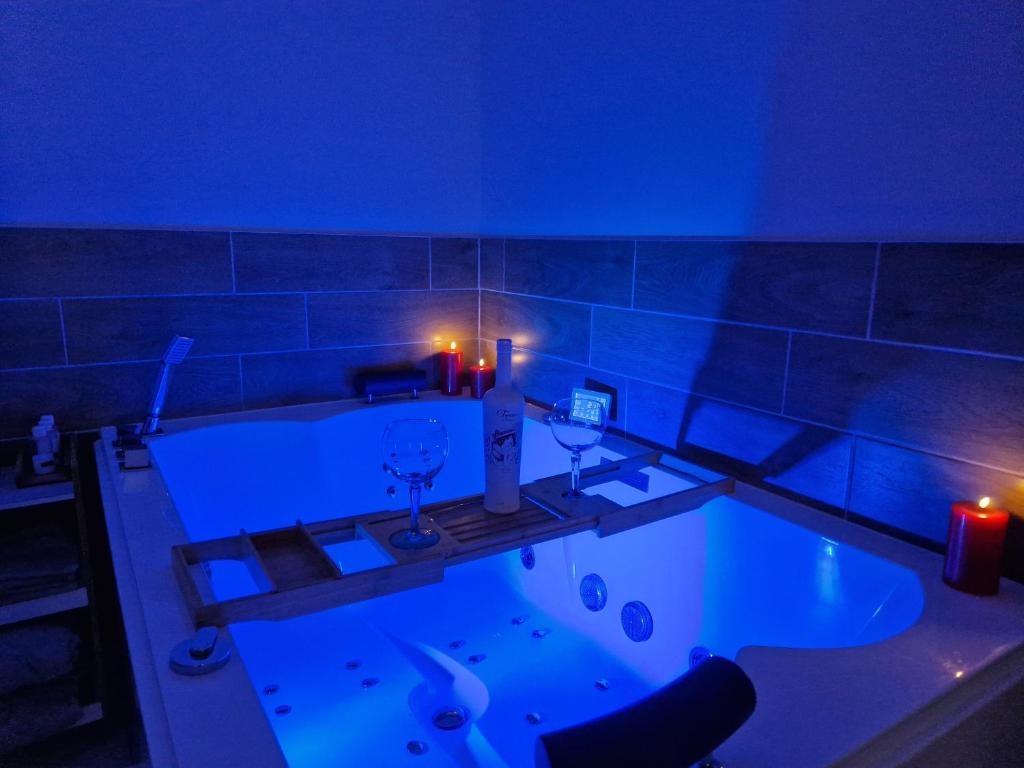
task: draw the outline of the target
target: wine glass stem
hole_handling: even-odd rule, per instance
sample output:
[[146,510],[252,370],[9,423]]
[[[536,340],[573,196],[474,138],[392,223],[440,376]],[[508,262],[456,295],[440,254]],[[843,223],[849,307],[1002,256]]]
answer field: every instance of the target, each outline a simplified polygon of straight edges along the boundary
[[581,495],[580,481],[581,455],[580,451],[572,451],[571,458],[571,493],[575,496]]
[[410,530],[413,532],[419,532],[419,513],[421,498],[421,487],[419,483],[410,483]]

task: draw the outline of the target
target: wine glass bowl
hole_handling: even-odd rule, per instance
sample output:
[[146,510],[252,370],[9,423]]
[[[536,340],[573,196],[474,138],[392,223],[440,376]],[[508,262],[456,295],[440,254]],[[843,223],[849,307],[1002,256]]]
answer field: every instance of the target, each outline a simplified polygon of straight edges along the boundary
[[565,398],[556,402],[546,419],[554,438],[560,445],[571,453],[571,488],[567,495],[578,497],[582,495],[580,484],[580,469],[582,458],[581,453],[597,445],[602,439],[607,426],[607,411],[602,403],[595,401],[588,401],[584,408],[577,398]]
[[399,549],[422,549],[435,545],[440,539],[438,532],[419,526],[419,512],[421,491],[423,486],[431,481],[443,468],[449,449],[447,430],[441,422],[435,419],[401,419],[389,423],[382,437],[382,449],[385,467],[396,478],[410,485],[410,528],[397,531],[389,537],[390,544]]

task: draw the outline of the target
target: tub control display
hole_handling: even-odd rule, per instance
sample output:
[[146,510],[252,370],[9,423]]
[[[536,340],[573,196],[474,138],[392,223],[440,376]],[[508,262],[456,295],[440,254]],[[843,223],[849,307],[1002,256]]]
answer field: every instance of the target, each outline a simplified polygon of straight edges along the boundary
[[574,388],[571,397],[571,414],[573,418],[590,423],[601,424],[601,407],[603,407],[606,417],[610,414],[611,395],[581,388]]

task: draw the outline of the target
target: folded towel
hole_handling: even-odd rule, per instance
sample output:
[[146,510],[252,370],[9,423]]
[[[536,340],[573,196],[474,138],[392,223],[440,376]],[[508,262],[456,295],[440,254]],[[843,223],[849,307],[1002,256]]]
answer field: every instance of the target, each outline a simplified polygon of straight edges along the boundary
[[[13,693],[0,697],[0,754],[18,747],[34,743],[62,731],[78,722],[83,717],[83,709],[78,700],[78,682],[70,677],[49,684],[25,687]],[[0,760],[0,765],[4,764],[5,760]]]
[[43,683],[70,674],[76,661],[79,639],[76,633],[63,625],[48,623],[33,623],[24,625],[14,625],[0,631],[0,694],[5,694],[22,687]]
[[55,523],[44,522],[0,535],[0,591],[7,584],[18,586],[19,582],[36,580],[55,577],[59,578],[77,575],[79,567],[79,556],[77,542],[71,531]]
[[537,741],[536,768],[559,768],[581,766],[589,768],[678,768],[691,765],[711,753],[743,724],[753,712],[756,698],[752,682],[734,662],[713,656],[645,699],[631,706],[575,727],[541,735]]

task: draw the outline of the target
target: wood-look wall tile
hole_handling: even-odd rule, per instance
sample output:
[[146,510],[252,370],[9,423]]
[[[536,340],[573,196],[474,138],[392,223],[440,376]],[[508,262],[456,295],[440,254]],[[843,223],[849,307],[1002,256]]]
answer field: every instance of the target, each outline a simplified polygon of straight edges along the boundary
[[281,296],[220,296],[66,300],[64,306],[70,363],[83,363],[156,359],[163,355],[171,338],[176,334],[195,338],[192,356],[233,354],[306,348],[306,338],[304,297],[298,294]]
[[494,290],[503,290],[504,276],[504,255],[505,241],[501,239],[480,239],[480,288]]
[[332,350],[320,350],[242,356],[242,378],[246,408],[260,408],[332,400],[356,396],[353,384],[354,376],[363,370],[417,367],[426,370],[430,379],[434,366],[429,345],[420,343]]
[[594,367],[704,395],[775,411],[781,408],[787,345],[786,332],[688,319],[648,313],[597,307],[593,319],[591,363]]
[[478,241],[474,238],[431,238],[431,289],[476,289],[478,285]]
[[60,365],[65,363],[60,310],[58,302],[53,300],[17,301],[0,301],[0,369]]
[[0,297],[35,297],[182,294],[228,292],[232,290],[230,247],[227,233],[188,231],[52,229],[0,228]]
[[439,337],[447,344],[449,340],[476,339],[478,299],[476,290],[424,291],[330,293],[308,295],[310,346],[314,348],[375,345],[414,342],[428,342]]
[[546,357],[524,350],[517,349],[513,353],[513,377],[525,396],[546,406],[550,406],[559,399],[570,397],[575,386],[613,393],[612,411],[610,425],[619,428],[624,428],[627,403],[627,378],[603,371],[597,371],[584,365]]
[[[65,431],[95,428],[100,426],[141,421],[146,415],[160,365],[155,362],[65,367],[34,370],[0,372],[0,437],[14,437],[28,434],[35,419],[42,413],[53,413],[59,426]],[[241,408],[238,362],[236,357],[189,358],[176,370],[171,382],[164,412],[164,417],[171,418],[237,410]]]
[[633,242],[613,240],[536,240],[510,239],[506,241],[505,291],[594,303],[628,307],[631,303],[633,259]]
[[238,292],[375,290],[392,289],[425,289],[429,287],[429,258],[427,237],[403,237],[260,233],[233,233],[236,283]]
[[583,363],[588,361],[591,311],[588,306],[551,300],[496,293],[485,291],[480,296],[480,328],[482,337],[493,340],[500,338],[511,338],[515,346]]
[[858,336],[866,335],[876,248],[875,244],[859,243],[653,242],[638,243],[635,308],[743,322]]
[[856,447],[849,510],[855,514],[916,535],[936,543],[945,544],[951,504],[960,499],[974,500],[987,495],[1020,516],[1024,516],[1024,476],[1017,476],[962,462],[860,438]]
[[1024,356],[1024,244],[962,244],[895,244],[882,246],[872,332],[873,337],[915,343]]
[[1006,469],[1014,473],[1024,471],[1024,362],[861,341],[796,334],[793,340],[785,410],[786,414],[939,453]]
[[843,507],[848,474],[851,437],[843,433],[637,381],[629,381],[628,426],[630,432],[688,457],[707,462],[746,481],[783,488],[806,497],[837,507]]

